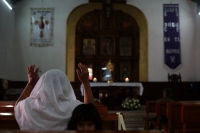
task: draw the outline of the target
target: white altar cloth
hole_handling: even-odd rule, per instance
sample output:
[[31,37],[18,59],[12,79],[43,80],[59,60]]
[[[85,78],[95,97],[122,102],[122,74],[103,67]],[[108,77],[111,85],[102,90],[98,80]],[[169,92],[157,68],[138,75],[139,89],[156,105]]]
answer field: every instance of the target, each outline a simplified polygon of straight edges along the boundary
[[[111,83],[101,82],[90,82],[90,86],[93,87],[107,87],[111,86],[124,87],[138,87],[138,93],[141,97],[143,93],[143,87],[141,83],[137,82],[115,82]],[[81,88],[82,96],[83,94],[83,87],[81,84],[80,90]]]

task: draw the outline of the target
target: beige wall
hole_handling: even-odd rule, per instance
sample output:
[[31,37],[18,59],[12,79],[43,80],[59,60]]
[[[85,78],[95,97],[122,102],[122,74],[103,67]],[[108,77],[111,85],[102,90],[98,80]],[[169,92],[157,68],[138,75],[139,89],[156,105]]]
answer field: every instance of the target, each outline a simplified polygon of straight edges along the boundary
[[[88,0],[44,0],[43,5],[45,8],[50,7],[55,9],[54,16],[54,45],[50,47],[30,47],[30,8],[40,8],[42,4],[40,0],[24,0],[17,3],[14,10],[8,11],[2,0],[0,7],[0,17],[4,19],[0,19],[0,42],[1,48],[0,65],[0,77],[15,81],[27,81],[26,69],[28,65],[33,64],[40,67],[41,72],[38,74],[41,75],[50,69],[59,69],[70,75],[70,79],[73,81],[75,76],[74,65],[78,65],[73,62],[74,55],[72,42],[67,38],[70,38],[69,34],[75,34],[68,32],[69,25],[68,24],[70,15],[79,7],[84,4],[88,5]],[[181,73],[182,77],[182,81],[200,81],[200,66],[199,55],[200,51],[199,29],[199,17],[196,12],[196,4],[188,0],[173,0],[172,4],[179,4],[180,16],[181,51],[182,65],[178,70],[174,71],[168,69],[164,64],[164,59],[163,28],[163,4],[170,4],[169,0],[127,0],[128,9],[121,9],[125,12],[130,9],[129,13],[136,18],[140,17],[135,15],[138,11],[144,19],[144,24],[147,34],[140,29],[144,34],[143,40],[140,40],[140,47],[148,47],[146,48],[140,48],[140,57],[144,57],[140,61],[140,75],[145,77],[139,79],[142,81],[156,82],[163,81],[168,81],[167,76],[168,73]],[[86,9],[86,13],[95,8],[101,8],[101,6],[96,5],[96,7],[91,7],[91,9]],[[72,23],[76,23],[78,18],[74,17],[76,21],[72,20]],[[113,8],[118,8],[117,5]],[[134,8],[130,7],[134,5]],[[80,15],[84,13],[80,12]],[[142,21],[138,22],[142,24]],[[69,42],[71,46],[68,46]]]

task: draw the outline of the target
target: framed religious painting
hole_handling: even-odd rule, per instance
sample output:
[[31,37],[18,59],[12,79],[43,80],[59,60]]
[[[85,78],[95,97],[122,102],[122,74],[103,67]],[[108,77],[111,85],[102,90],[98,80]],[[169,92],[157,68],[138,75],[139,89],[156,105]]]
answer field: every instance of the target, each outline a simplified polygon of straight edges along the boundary
[[130,76],[131,72],[131,62],[127,61],[121,61],[120,64],[120,80],[123,81],[126,79],[124,78],[129,78],[130,79],[131,74]]
[[120,49],[120,56],[132,56],[132,38],[130,37],[120,37],[120,47],[119,45]]
[[101,45],[101,55],[114,55],[115,53],[115,38],[112,36],[105,36],[101,37],[101,43],[100,41]]
[[53,46],[53,35],[54,17],[54,8],[31,8],[31,16],[30,14],[31,24],[30,41],[30,45],[33,46],[43,47],[46,46]]
[[92,38],[88,39],[83,39],[83,55],[95,55],[96,51],[96,43],[95,39],[90,39]]

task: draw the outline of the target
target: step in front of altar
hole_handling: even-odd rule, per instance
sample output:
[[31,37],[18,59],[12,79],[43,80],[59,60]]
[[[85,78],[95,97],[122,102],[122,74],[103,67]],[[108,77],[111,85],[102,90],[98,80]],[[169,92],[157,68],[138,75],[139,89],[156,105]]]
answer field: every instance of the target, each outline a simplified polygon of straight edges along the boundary
[[[145,126],[143,118],[147,116],[146,115],[145,106],[143,106],[139,109],[141,110],[127,111],[122,110],[118,111],[108,111],[111,112],[121,112],[122,115],[123,113],[124,119],[124,120],[127,130],[138,129],[144,129],[144,124]],[[156,115],[155,114],[151,114],[148,116],[152,117]]]

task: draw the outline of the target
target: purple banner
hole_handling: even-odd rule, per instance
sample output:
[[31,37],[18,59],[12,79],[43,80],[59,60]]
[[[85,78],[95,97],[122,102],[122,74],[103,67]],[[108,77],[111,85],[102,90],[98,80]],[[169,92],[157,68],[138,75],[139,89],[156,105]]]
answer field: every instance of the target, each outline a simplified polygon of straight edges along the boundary
[[164,22],[164,51],[165,65],[169,67],[171,69],[175,69],[181,65],[181,57],[180,40],[180,31],[179,14],[179,5],[177,4],[163,4]]

